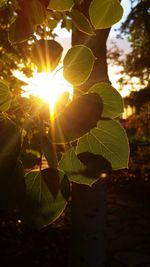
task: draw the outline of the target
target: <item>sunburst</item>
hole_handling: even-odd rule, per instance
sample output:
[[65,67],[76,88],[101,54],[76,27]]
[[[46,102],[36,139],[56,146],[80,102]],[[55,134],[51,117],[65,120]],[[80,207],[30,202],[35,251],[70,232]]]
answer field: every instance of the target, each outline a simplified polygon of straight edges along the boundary
[[27,97],[32,96],[30,95],[35,96],[43,100],[47,103],[49,104],[49,106],[51,118],[54,118],[55,114],[55,108],[56,104],[61,97],[65,92],[69,93],[69,99],[72,100],[73,94],[73,88],[64,78],[61,70],[58,70],[54,72],[40,72],[34,71],[32,77],[29,78],[19,70],[13,70],[13,75],[18,79],[26,83],[27,84],[22,86],[23,91],[22,96]]

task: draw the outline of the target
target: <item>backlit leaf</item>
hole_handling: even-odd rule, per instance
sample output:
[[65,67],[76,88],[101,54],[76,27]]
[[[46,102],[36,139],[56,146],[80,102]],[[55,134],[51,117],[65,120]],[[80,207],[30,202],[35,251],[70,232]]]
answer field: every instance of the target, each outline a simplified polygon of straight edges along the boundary
[[4,112],[8,110],[11,104],[12,96],[7,83],[4,81],[0,81],[0,111]]
[[45,6],[38,0],[28,0],[24,1],[19,1],[20,9],[17,11],[18,15],[15,21],[10,25],[9,34],[9,41],[12,43],[18,43],[23,42],[29,38],[35,31],[36,29],[36,25],[41,24],[42,24],[45,18],[45,14],[46,10]]
[[[18,43],[23,42],[29,38],[35,30],[35,25],[33,24],[28,20],[27,21],[25,16],[20,12],[19,16],[16,19],[11,25],[9,31],[9,41],[12,43]],[[23,29],[25,30],[22,30]]]
[[69,181],[81,184],[85,184],[90,186],[98,179],[94,179],[91,177],[86,177],[84,174],[85,169],[86,171],[86,166],[79,160],[75,152],[74,148],[71,148],[71,149],[67,151],[63,154],[62,158],[59,163],[59,167],[67,176],[69,180]]
[[53,40],[45,40],[41,39],[43,40],[35,41],[37,42],[33,45],[31,53],[32,60],[37,66],[40,71],[49,70],[49,68],[52,72],[55,69],[59,62],[61,58],[63,49],[61,45],[57,42]]
[[42,138],[42,150],[47,161],[50,167],[56,168],[57,166],[57,158],[56,149],[55,145],[51,143],[47,135],[43,135]]
[[67,176],[65,174],[61,182],[60,187],[61,192],[66,201],[68,201],[69,200],[71,188],[70,187],[70,183]]
[[97,29],[103,29],[111,27],[114,24],[118,22],[121,18],[123,14],[123,9],[121,5],[119,0],[93,0],[90,5],[89,11],[89,15],[92,23],[96,30]]
[[65,208],[66,204],[66,202],[62,195],[60,191],[59,192],[55,200],[54,199],[48,187],[48,186],[41,175],[42,174],[38,171],[32,171],[25,176],[26,188],[26,198],[24,210],[24,215],[28,222],[38,229],[50,223],[51,223],[58,218]]
[[126,168],[128,167],[129,153],[129,146],[127,136],[124,130],[119,122],[115,120],[104,120],[98,122],[97,127],[93,129],[88,133],[79,139],[76,150],[77,154],[88,152],[92,153],[96,155],[101,155],[105,158],[111,163],[112,169],[116,170],[119,169]]
[[121,96],[118,91],[114,88],[108,83],[98,83],[94,85],[89,89],[89,92],[93,92],[98,94],[101,97],[103,105],[102,117],[110,118],[114,118],[120,115],[123,111],[123,100]]
[[102,110],[103,108],[102,103],[100,98],[97,94],[93,93],[89,94],[85,94],[77,98],[69,104],[63,112],[57,117],[53,123],[52,135],[51,133],[49,138],[53,141],[51,142],[60,143],[66,143],[75,140],[80,137],[86,133],[91,129],[95,127],[98,121],[101,117]]
[[60,174],[58,170],[54,168],[45,168],[47,169],[43,169],[41,172],[43,178],[50,191],[54,198],[55,200],[59,192],[60,186]]
[[50,2],[48,6],[48,8],[53,10],[60,11],[66,11],[71,9],[74,3],[74,1],[72,0],[50,0]]
[[82,32],[87,34],[88,35],[93,35],[95,34],[92,26],[90,22],[86,16],[82,13],[75,9],[72,11],[72,15],[73,21],[75,25],[78,29],[79,30]]
[[92,177],[98,179],[96,178],[101,177],[102,174],[106,174],[105,175],[112,170],[111,164],[102,156],[100,155],[96,155],[89,152],[86,152],[82,153],[77,155],[77,156],[82,163],[86,166],[86,168],[83,172],[83,174],[87,177]]
[[55,19],[52,19],[48,20],[48,26],[50,29],[51,30],[52,30],[57,26],[58,22],[59,21]]
[[66,80],[74,85],[80,85],[84,83],[89,77],[93,68],[94,62],[95,62],[95,58],[92,52],[88,47],[81,45],[76,45],[69,49],[64,59],[63,63],[64,69],[63,73]]
[[0,0],[0,8],[4,6],[6,3],[7,5],[7,0]]

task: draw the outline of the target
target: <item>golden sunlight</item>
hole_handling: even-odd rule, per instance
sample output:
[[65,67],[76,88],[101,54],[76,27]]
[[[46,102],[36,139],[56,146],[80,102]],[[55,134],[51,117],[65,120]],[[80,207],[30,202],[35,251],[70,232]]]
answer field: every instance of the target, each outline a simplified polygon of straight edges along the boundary
[[18,79],[26,83],[28,85],[23,85],[22,87],[23,91],[22,96],[27,97],[31,96],[29,95],[35,96],[43,100],[47,103],[49,104],[50,114],[52,119],[54,116],[55,110],[55,106],[57,102],[62,95],[63,93],[68,92],[69,94],[69,99],[72,100],[73,94],[73,89],[70,83],[67,82],[64,78],[61,70],[59,69],[60,70],[56,70],[53,72],[40,72],[34,71],[32,77],[29,78],[19,70],[15,70],[13,71],[13,75]]

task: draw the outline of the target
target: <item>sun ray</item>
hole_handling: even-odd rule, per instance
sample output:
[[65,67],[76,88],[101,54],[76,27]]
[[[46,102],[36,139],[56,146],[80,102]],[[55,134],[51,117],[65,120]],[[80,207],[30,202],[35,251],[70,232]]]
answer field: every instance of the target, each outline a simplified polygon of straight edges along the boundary
[[61,68],[60,70],[55,70],[55,72],[39,72],[35,71],[33,72],[33,76],[29,78],[20,71],[18,70],[13,71],[13,75],[18,79],[21,80],[27,84],[22,86],[23,91],[22,96],[27,97],[31,96],[31,95],[39,98],[49,104],[49,108],[50,112],[51,120],[53,120],[55,116],[55,108],[58,101],[60,101],[61,96],[66,92],[69,93],[69,100],[72,100],[73,94],[73,89],[71,85],[64,79]]

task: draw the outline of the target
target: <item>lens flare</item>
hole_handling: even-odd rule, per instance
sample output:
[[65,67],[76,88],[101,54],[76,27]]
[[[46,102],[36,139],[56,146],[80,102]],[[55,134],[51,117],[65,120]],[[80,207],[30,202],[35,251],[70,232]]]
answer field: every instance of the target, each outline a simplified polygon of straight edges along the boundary
[[23,91],[22,96],[25,97],[34,96],[39,98],[43,100],[47,103],[49,104],[50,115],[53,119],[55,115],[55,107],[57,102],[60,98],[65,92],[69,93],[69,99],[72,100],[73,94],[73,89],[71,85],[64,78],[62,72],[62,70],[57,70],[54,72],[40,72],[34,71],[32,77],[29,78],[19,70],[13,70],[13,75],[18,79],[26,83],[28,85],[23,85],[22,87]]

